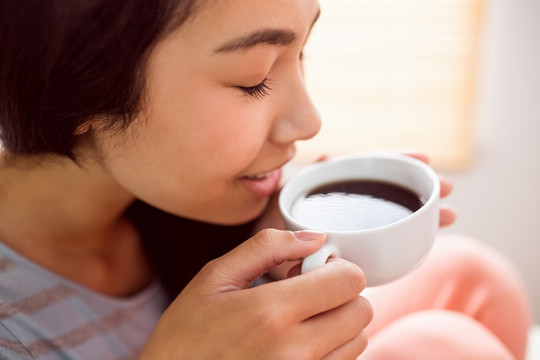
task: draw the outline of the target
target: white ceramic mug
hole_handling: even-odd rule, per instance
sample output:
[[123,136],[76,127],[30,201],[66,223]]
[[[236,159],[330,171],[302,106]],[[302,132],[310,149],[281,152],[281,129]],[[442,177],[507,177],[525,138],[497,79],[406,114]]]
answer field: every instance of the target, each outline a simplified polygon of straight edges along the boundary
[[[302,170],[286,183],[280,194],[279,205],[286,227],[290,230],[313,230],[324,231],[327,235],[327,242],[323,247],[303,260],[302,273],[324,264],[330,256],[338,256],[354,263],[361,267],[366,277],[368,286],[377,286],[396,280],[417,267],[430,251],[439,226],[439,203],[440,183],[437,175],[432,168],[420,161],[404,155],[383,153],[379,154],[371,154],[342,156],[308,166]],[[323,228],[310,227],[297,221],[291,214],[294,202],[301,196],[322,185],[341,181],[358,179],[379,181],[394,184],[410,190],[425,201],[419,209],[401,220],[385,225],[369,229],[349,231],[329,231]]]

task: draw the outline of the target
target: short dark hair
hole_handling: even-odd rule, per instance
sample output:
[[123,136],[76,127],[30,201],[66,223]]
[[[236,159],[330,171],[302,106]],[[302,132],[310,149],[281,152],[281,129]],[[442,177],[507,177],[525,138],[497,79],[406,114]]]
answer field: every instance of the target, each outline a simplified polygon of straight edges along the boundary
[[106,126],[125,128],[140,111],[145,89],[145,69],[149,52],[161,37],[183,23],[193,10],[194,0],[1,0],[0,4],[0,139],[9,154],[20,155],[51,153],[75,158],[74,149],[79,139],[75,131],[88,121],[96,118],[105,119]]

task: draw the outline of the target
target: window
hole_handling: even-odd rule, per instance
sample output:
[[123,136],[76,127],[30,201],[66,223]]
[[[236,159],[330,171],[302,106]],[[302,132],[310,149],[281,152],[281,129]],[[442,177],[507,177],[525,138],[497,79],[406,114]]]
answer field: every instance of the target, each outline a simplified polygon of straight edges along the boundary
[[333,154],[406,147],[418,149],[430,155],[433,165],[439,169],[453,169],[465,166],[471,157],[476,65],[478,56],[482,9],[482,0],[321,0],[322,15],[314,29],[305,51],[306,83],[323,119],[323,129],[317,137],[299,145],[299,161],[311,161],[322,152]]

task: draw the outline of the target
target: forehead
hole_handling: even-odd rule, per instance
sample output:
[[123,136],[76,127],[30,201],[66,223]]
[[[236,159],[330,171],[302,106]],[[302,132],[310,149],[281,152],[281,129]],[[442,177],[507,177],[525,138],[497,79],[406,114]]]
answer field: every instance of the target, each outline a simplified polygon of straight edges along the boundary
[[308,32],[319,11],[318,1],[314,0],[215,0],[211,1],[198,1],[193,16],[178,31],[181,38],[192,46],[216,49],[223,45],[223,41],[243,37],[252,32],[262,29],[281,29],[293,32],[299,37],[305,36]]

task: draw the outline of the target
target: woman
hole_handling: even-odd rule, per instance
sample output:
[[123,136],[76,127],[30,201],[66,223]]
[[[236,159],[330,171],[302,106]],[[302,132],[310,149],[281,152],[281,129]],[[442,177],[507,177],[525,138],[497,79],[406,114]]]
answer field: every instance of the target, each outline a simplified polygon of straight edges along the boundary
[[[272,205],[258,223],[253,223],[265,210],[280,181],[281,167],[294,156],[294,141],[312,138],[321,124],[304,86],[301,51],[320,12],[315,0],[230,1],[134,0],[1,2],[0,125],[4,147],[0,172],[0,299],[1,303],[0,356],[7,359],[166,359],[261,358],[278,359],[355,359],[367,346],[367,333],[374,341],[363,356],[368,359],[389,355],[419,358],[413,350],[425,348],[394,342],[416,324],[413,320],[394,331],[392,326],[423,305],[446,309],[452,306],[416,302],[410,307],[395,301],[404,288],[425,289],[427,295],[440,293],[438,285],[463,284],[470,268],[464,267],[463,276],[433,260],[439,279],[426,283],[424,277],[435,272],[424,266],[403,280],[369,292],[376,313],[373,324],[365,330],[372,317],[372,305],[361,295],[366,283],[360,268],[338,258],[302,276],[283,276],[291,267],[288,262],[300,259],[320,248],[326,239],[324,233],[281,231],[272,214]],[[487,281],[495,268],[507,275],[502,290],[513,284],[516,290],[496,302],[480,306],[482,314],[513,312],[514,319],[504,325],[513,331],[512,337],[464,309],[455,317],[447,310],[425,316],[462,326],[478,339],[490,339],[476,350],[503,359],[523,356],[523,332],[527,319],[526,303],[510,266],[498,260],[469,288],[450,287],[447,296],[475,294],[475,290],[496,287]],[[478,250],[462,265],[488,264],[494,257],[489,250]],[[250,289],[250,284],[268,271],[278,280]],[[463,346],[447,341],[434,351],[468,352]],[[477,245],[462,245],[450,259],[457,260]],[[441,208],[442,225],[453,222],[454,212]],[[442,331],[440,339],[459,340],[460,335]],[[169,305],[164,283],[175,297]],[[417,342],[430,340],[418,331]],[[251,234],[251,225],[264,230]]]

